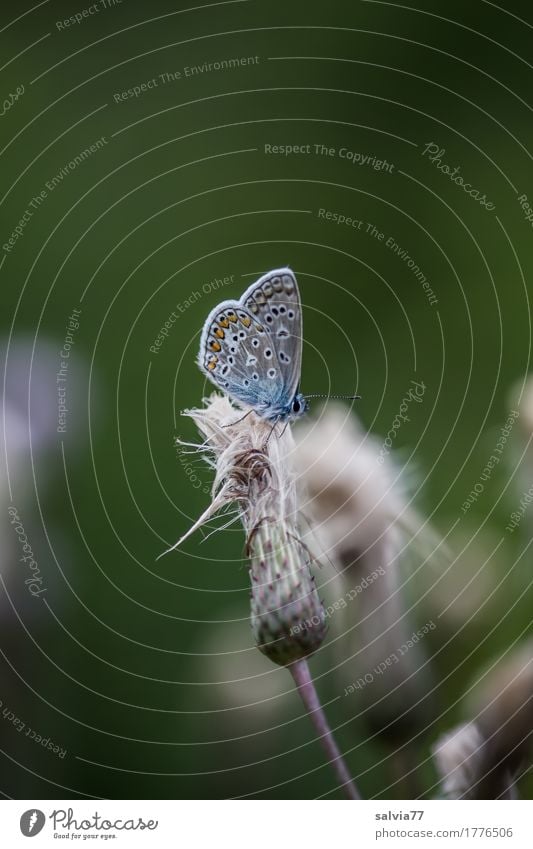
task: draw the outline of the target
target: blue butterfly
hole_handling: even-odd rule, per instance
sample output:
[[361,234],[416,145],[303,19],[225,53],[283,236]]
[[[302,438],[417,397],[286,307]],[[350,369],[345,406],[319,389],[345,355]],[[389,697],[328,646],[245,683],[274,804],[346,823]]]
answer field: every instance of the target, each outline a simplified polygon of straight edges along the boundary
[[214,384],[239,403],[249,406],[260,416],[273,423],[300,417],[308,408],[308,400],[299,391],[302,354],[302,317],[300,296],[295,276],[289,268],[281,268],[269,272],[262,276],[245,291],[239,301],[225,300],[213,309],[207,318],[202,332],[198,363],[199,367]]

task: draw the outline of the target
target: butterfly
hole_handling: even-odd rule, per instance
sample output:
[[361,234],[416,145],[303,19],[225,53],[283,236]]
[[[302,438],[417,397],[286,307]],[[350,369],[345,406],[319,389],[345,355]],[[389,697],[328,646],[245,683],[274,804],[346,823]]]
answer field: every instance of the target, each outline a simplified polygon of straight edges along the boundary
[[225,300],[213,309],[206,319],[201,337],[198,365],[209,379],[236,401],[249,407],[269,422],[275,423],[299,417],[305,413],[309,405],[307,399],[299,390],[302,355],[302,315],[300,294],[295,276],[288,267],[269,271],[247,288],[239,300]]

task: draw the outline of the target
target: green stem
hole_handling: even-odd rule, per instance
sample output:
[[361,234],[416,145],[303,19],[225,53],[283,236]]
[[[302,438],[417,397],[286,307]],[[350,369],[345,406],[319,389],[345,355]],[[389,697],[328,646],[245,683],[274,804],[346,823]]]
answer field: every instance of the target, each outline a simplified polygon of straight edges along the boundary
[[293,677],[299,693],[312,721],[321,744],[347,798],[354,800],[362,798],[361,797],[353,781],[339,749],[336,743],[322,707],[306,660],[300,659],[287,666]]

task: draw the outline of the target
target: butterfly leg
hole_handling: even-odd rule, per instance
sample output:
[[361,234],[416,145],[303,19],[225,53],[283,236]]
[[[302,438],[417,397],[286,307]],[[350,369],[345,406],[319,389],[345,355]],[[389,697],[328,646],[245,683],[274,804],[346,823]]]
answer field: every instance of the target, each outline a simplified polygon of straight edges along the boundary
[[225,425],[222,425],[223,429],[238,424],[246,419],[253,411],[251,408],[249,411],[245,413],[242,417],[233,422],[231,422]]
[[279,415],[275,420],[263,446],[263,451],[265,451],[268,445],[268,443],[281,417]]
[[287,428],[288,427],[290,423],[289,419],[287,419],[285,426],[283,429],[282,433],[280,434],[280,438],[283,437],[284,433],[286,432]]

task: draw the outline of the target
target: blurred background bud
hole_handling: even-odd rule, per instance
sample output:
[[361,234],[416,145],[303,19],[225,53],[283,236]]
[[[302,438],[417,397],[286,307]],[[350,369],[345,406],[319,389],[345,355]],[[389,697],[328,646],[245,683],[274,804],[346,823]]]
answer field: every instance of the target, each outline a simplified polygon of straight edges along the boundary
[[443,794],[449,798],[457,799],[462,798],[476,798],[475,794],[471,795],[478,779],[484,741],[479,728],[474,722],[462,724],[439,738],[432,750],[436,768],[441,780]]
[[430,694],[432,680],[429,670],[426,636],[436,625],[427,625],[425,614],[415,610],[407,595],[409,570],[403,567],[408,563],[419,568],[432,549],[434,537],[411,506],[399,471],[388,453],[381,452],[379,440],[365,433],[358,421],[344,406],[329,403],[318,420],[303,423],[296,431],[298,465],[311,502],[303,509],[311,515],[323,548],[339,572],[339,577],[333,580],[341,608],[330,623],[330,638],[336,649],[336,678],[338,690],[346,695],[345,711],[361,717],[368,734],[377,734],[396,751],[393,765],[395,778],[412,775],[415,765],[409,762],[409,744],[413,737],[423,732],[432,714]]
[[454,798],[491,799],[518,797],[515,782],[531,768],[533,748],[533,639],[530,638],[490,665],[487,672],[480,676],[464,702],[465,711],[473,720],[438,740],[432,751],[445,794]]

